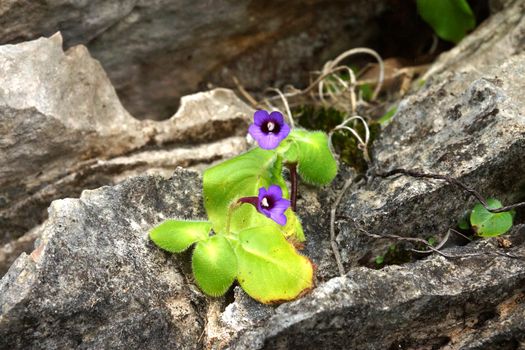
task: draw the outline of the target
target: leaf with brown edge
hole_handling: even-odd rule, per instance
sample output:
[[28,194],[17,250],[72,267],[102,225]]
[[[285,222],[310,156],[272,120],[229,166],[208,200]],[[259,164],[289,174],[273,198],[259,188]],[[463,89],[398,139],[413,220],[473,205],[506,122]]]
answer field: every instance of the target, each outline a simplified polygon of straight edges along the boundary
[[246,293],[259,302],[269,304],[294,300],[310,290],[313,286],[314,269],[310,260],[297,252],[293,245],[287,241],[279,230],[271,225],[246,229],[239,233],[239,241],[235,248],[238,264],[237,280]]

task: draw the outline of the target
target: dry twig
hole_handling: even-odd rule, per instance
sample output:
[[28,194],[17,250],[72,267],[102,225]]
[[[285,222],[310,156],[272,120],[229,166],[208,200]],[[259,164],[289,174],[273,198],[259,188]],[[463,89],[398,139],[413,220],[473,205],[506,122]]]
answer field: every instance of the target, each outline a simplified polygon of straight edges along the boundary
[[495,209],[489,207],[485,198],[476,190],[471,188],[457,179],[447,175],[437,174],[423,173],[418,171],[400,168],[394,169],[384,173],[375,173],[376,176],[384,178],[389,177],[396,175],[404,175],[416,178],[422,178],[442,180],[448,182],[449,184],[457,186],[476,198],[484,207],[487,211],[494,213],[499,213],[509,211],[513,209],[521,207],[525,207],[525,202],[521,202],[514,204]]

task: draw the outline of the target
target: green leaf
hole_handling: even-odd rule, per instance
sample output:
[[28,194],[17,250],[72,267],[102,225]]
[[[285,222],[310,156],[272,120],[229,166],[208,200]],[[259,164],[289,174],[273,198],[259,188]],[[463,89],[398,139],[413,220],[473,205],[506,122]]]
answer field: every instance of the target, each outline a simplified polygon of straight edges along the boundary
[[[296,152],[298,163],[298,173],[305,182],[317,185],[325,185],[330,183],[335,177],[337,173],[337,164],[329,148],[327,135],[323,132],[309,132],[305,130],[296,130],[290,133],[289,137],[297,149]],[[283,155],[286,157],[286,153]]]
[[421,16],[433,29],[437,36],[445,40],[457,43],[465,36],[467,32],[475,27],[476,23],[474,15],[466,0],[417,0],[418,11]]
[[297,163],[299,159],[299,150],[296,142],[292,138],[288,138],[281,142],[281,143],[276,150],[285,159],[287,163]]
[[377,122],[382,125],[386,123],[394,116],[397,111],[397,106],[393,106],[381,117],[379,118]]
[[238,273],[237,278],[243,290],[253,298],[263,303],[273,303],[287,301],[295,299],[313,287],[313,266],[309,259],[299,254],[295,249],[283,236],[280,231],[271,226],[263,226],[244,230],[239,233],[239,242],[235,249],[238,260]]
[[[282,186],[285,182],[281,175],[282,165],[275,152],[256,148],[248,152],[219,164],[206,170],[203,176],[203,188],[205,200],[204,204],[209,218],[216,232],[224,232],[228,215],[230,204],[242,197],[257,196],[259,188],[263,187],[267,188],[271,184],[280,184],[284,195],[288,195],[286,186]],[[263,223],[269,219],[257,212],[253,206],[246,204],[234,211],[231,222],[231,229],[234,233],[241,229]]]
[[[210,168],[204,172],[203,181],[205,203],[204,204],[209,218],[213,225],[214,230],[218,233],[226,233],[226,225],[230,204],[243,197],[257,196],[260,187],[268,188],[269,184],[275,184],[281,187],[284,198],[290,198],[285,180],[282,176],[282,158],[275,152],[256,148],[248,152]],[[258,212],[252,205],[244,204],[233,212],[230,226],[230,230],[234,233],[249,227],[265,225],[274,226],[287,236],[293,235],[304,240],[304,234],[299,221],[294,212],[290,210],[285,213],[288,220],[287,224],[283,227]]]
[[[482,237],[489,237],[498,236],[508,231],[512,226],[513,219],[511,212],[491,213],[479,203],[474,207],[470,216],[470,221],[473,228],[477,234]],[[488,208],[494,209],[501,208],[502,206],[501,202],[492,198],[487,200]]]
[[374,260],[376,264],[376,265],[380,265],[384,263],[384,255],[378,255]]
[[206,240],[199,242],[196,246],[192,258],[192,268],[196,283],[205,293],[211,296],[220,296],[224,294],[232,284],[237,274],[237,259],[230,243],[223,235],[215,235]]
[[212,226],[210,222],[200,221],[189,221],[167,220],[151,230],[149,234],[151,240],[159,247],[170,252],[179,253],[187,249],[194,243],[198,241],[207,239]]
[[287,217],[287,222],[284,226],[279,228],[283,234],[287,238],[293,238],[299,242],[303,242],[306,240],[300,219],[292,210],[290,207],[285,213]]
[[359,91],[360,89],[362,99],[366,101],[371,101],[374,91],[371,85],[369,84],[364,84],[360,86],[359,87]]

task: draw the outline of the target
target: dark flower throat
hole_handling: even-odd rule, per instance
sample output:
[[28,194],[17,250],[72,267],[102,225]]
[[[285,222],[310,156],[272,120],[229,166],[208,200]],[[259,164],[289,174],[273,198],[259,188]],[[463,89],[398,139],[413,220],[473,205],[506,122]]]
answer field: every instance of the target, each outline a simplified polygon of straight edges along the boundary
[[281,128],[281,126],[276,122],[272,120],[269,120],[262,125],[261,128],[262,131],[267,134],[270,133],[278,134]]

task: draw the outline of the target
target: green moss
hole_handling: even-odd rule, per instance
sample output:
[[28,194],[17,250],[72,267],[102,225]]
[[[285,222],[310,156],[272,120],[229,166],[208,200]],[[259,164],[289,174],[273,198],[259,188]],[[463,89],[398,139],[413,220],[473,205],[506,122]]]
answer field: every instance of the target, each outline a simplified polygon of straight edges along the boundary
[[[327,108],[321,107],[316,107],[309,105],[305,105],[294,110],[292,114],[300,116],[298,122],[302,127],[312,130],[320,130],[328,132],[341,123],[347,114],[331,107]],[[363,153],[358,147],[358,143],[354,136],[348,131],[342,130],[334,134],[332,140],[335,151],[338,153],[342,162],[354,168],[359,172],[366,172],[367,168],[367,164],[363,157]],[[370,137],[369,146],[373,140],[379,136],[381,126],[377,123],[373,123],[369,125],[370,133]],[[355,125],[351,125],[359,134],[364,140],[365,131],[361,122],[357,121]]]

